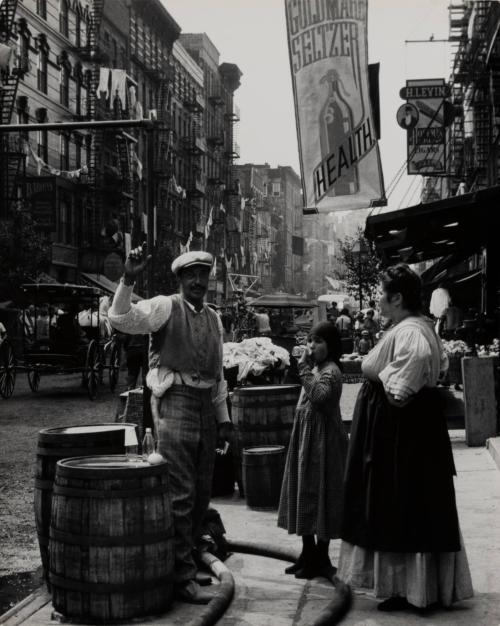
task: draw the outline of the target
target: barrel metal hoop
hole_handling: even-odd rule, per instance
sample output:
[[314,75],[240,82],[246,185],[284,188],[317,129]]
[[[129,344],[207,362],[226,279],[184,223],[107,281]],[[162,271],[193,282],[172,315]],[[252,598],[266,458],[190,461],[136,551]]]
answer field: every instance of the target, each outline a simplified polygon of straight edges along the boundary
[[162,485],[155,487],[147,487],[136,489],[118,490],[114,489],[110,490],[104,490],[90,489],[66,487],[55,484],[53,491],[53,496],[64,496],[82,498],[112,499],[121,498],[147,497],[153,495],[169,494],[171,491],[168,485]]
[[87,547],[114,547],[137,546],[158,543],[173,538],[173,529],[165,530],[156,533],[146,534],[138,534],[122,536],[88,536],[78,535],[62,531],[51,527],[50,530],[50,539],[65,544],[82,546]]
[[64,578],[49,571],[49,581],[55,587],[78,592],[100,594],[124,593],[148,591],[152,589],[165,586],[173,581],[173,576],[171,575],[148,580],[129,581],[125,583],[87,582]]
[[51,480],[45,480],[37,478],[35,478],[35,488],[48,491],[52,491],[53,485],[53,481]]
[[[62,447],[54,448],[37,447],[37,455],[42,456],[57,457],[61,459],[83,456],[86,456],[95,451],[95,443],[93,446],[85,447],[70,447],[66,448]],[[99,455],[112,455],[117,454],[117,448],[121,448],[121,446],[113,445],[101,448],[99,446]]]

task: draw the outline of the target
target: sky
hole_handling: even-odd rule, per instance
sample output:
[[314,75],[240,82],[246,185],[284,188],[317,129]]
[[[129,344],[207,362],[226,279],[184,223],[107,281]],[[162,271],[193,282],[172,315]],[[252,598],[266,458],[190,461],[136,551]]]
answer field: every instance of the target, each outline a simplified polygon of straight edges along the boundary
[[[235,101],[241,110],[241,120],[237,127],[237,140],[240,146],[240,164],[268,162],[271,166],[290,165],[300,174],[293,97],[286,34],[284,0],[161,0],[184,32],[206,32],[220,53],[220,62],[236,63],[243,74],[240,87],[236,92]],[[406,160],[406,132],[396,124],[396,111],[403,102],[398,93],[408,79],[449,78],[449,44],[427,40],[447,39],[449,31],[447,8],[451,0],[368,0],[369,7],[368,26],[369,63],[380,62],[381,141],[380,148],[386,190],[392,190],[396,175]],[[419,202],[421,176],[408,176],[405,172],[388,198],[390,211]],[[405,43],[406,40],[423,40],[427,43]]]

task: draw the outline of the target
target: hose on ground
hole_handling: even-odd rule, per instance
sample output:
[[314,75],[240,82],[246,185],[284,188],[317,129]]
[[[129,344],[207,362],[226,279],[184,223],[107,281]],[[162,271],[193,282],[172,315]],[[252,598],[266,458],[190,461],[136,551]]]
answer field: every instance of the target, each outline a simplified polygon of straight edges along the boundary
[[[350,609],[352,604],[352,593],[349,586],[338,579],[333,572],[330,581],[334,588],[334,596],[328,605],[319,615],[310,626],[332,626],[340,623],[340,622]],[[270,544],[250,542],[232,541],[228,541],[228,549],[236,552],[261,556],[292,562],[296,560],[298,555],[294,552],[283,549]]]
[[[188,622],[187,626],[212,626],[222,617],[232,600],[235,586],[233,576],[227,567],[216,557],[207,551],[201,554],[202,561],[220,581],[217,589],[217,593],[211,601],[202,609],[197,617]],[[351,587],[338,580],[333,573],[330,580],[334,588],[332,600],[310,626],[333,626],[340,623],[351,607],[352,601]],[[228,551],[271,558],[294,563],[298,556],[296,552],[280,548],[271,544],[239,541],[228,541]]]
[[233,598],[235,585],[233,576],[226,566],[216,557],[208,552],[202,552],[200,557],[205,566],[207,566],[220,582],[217,588],[217,593],[211,601],[202,609],[197,617],[188,622],[186,626],[211,626],[216,623],[222,617]]

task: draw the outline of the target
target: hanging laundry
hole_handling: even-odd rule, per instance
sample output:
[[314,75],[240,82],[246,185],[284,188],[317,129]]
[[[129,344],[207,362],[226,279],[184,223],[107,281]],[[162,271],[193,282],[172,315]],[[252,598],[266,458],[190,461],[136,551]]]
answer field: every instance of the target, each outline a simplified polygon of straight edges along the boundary
[[143,165],[139,158],[138,158],[137,154],[133,149],[132,152],[132,162],[134,166],[135,171],[137,174],[138,178],[142,181],[143,173]]
[[109,96],[109,87],[110,69],[105,67],[101,67],[99,74],[99,82],[97,90],[98,94],[104,93],[107,100]]
[[116,96],[120,101],[122,110],[126,109],[126,85],[127,77],[126,70],[113,68],[111,71],[111,104],[113,104]]
[[131,110],[134,110],[136,106],[137,101],[136,92],[136,87],[132,84],[129,88],[129,106]]
[[135,119],[138,120],[142,120],[143,118],[143,110],[141,102],[138,100],[137,100],[135,108]]
[[9,65],[12,49],[10,46],[0,43],[0,69],[5,70],[9,70]]

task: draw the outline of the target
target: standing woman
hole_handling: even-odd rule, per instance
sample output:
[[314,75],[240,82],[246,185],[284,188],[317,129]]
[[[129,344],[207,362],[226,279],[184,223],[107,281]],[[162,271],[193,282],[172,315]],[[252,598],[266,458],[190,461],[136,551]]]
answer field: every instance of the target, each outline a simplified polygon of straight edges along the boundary
[[393,325],[363,361],[362,367],[366,380],[359,393],[354,413],[344,489],[344,507],[338,577],[356,587],[374,588],[376,597],[388,598],[377,606],[379,610],[391,611],[439,604],[445,606],[473,595],[469,568],[459,528],[453,479],[455,472],[453,456],[442,405],[435,386],[441,370],[446,368],[446,358],[431,322],[421,314],[421,279],[404,263],[386,269],[382,279],[381,315],[392,320]]
[[341,344],[339,332],[331,322],[322,322],[313,327],[309,335],[307,346],[298,363],[299,374],[302,385],[302,390],[297,406],[282,486],[278,518],[278,526],[302,537],[302,551],[296,563],[284,570],[298,578],[312,578],[318,575],[330,576],[333,570],[328,554],[329,541],[339,537],[341,519],[342,487],[348,443],[341,416],[339,403],[342,390],[342,375],[340,369]]

